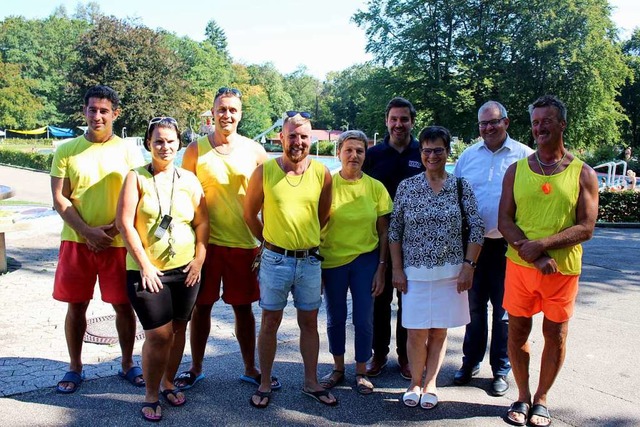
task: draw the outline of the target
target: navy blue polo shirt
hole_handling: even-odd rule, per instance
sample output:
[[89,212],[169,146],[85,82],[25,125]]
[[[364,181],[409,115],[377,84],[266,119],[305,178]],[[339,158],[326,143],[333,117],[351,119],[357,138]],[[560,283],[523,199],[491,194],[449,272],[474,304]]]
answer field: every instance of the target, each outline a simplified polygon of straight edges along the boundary
[[421,161],[420,148],[419,142],[413,137],[408,147],[401,153],[389,145],[389,137],[387,134],[382,143],[371,147],[367,150],[365,160],[362,168],[364,173],[382,182],[392,198],[394,198],[399,184],[402,180],[413,176],[425,170],[424,166]]

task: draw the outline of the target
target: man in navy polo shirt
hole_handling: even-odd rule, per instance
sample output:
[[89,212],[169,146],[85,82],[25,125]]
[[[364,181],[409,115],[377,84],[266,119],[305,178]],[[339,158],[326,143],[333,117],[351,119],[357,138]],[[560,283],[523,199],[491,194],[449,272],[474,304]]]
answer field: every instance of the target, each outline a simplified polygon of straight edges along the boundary
[[[368,149],[362,170],[368,175],[382,182],[393,199],[400,181],[425,171],[421,161],[419,142],[412,136],[412,130],[415,124],[416,111],[413,105],[407,100],[398,96],[391,100],[386,107],[385,120],[388,132],[382,143]],[[391,334],[391,304],[393,297],[393,288],[391,278],[391,267],[386,267],[385,286],[383,293],[375,299],[374,308],[374,325],[373,356],[367,365],[367,376],[377,376],[387,364]],[[406,379],[411,379],[406,350],[407,331],[401,325],[401,316],[402,310],[401,295],[398,291],[398,308],[396,328],[396,348],[401,375]]]

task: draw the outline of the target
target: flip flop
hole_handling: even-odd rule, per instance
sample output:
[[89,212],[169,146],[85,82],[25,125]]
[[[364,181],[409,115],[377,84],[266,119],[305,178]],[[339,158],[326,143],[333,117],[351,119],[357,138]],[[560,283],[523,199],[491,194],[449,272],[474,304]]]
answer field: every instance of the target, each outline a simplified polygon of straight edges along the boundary
[[[537,427],[546,427],[550,425],[552,421],[550,414],[546,406],[539,404],[534,404],[531,409],[528,415],[529,417],[529,425]],[[530,421],[532,416],[536,416],[547,419],[549,423],[543,424],[534,424]]]
[[321,399],[321,397],[325,397],[330,398],[330,391],[325,389],[317,391],[308,391],[303,388],[302,393],[327,406],[334,406],[338,405],[338,400],[334,397],[335,400],[331,402],[328,402]]
[[[182,390],[178,389],[165,389],[160,392],[160,393],[167,402],[172,406],[176,407],[183,406],[186,402],[186,398],[184,398],[184,396],[182,401],[180,401],[178,396],[176,395]],[[173,396],[175,400],[173,401],[169,399],[169,396]]]
[[[265,392],[259,391],[261,390],[256,390],[250,399],[249,402],[252,406],[259,409],[263,409],[265,408],[269,405],[271,397],[271,391]],[[253,398],[254,396],[258,396],[260,399],[259,403],[254,403]],[[265,398],[267,399],[265,403],[260,403]]]
[[[177,376],[174,380],[173,384],[177,388],[181,390],[187,390],[191,388],[201,380],[205,378],[205,374],[201,373],[196,376],[193,372],[189,371],[184,371]],[[175,383],[183,381],[186,385],[180,386]]]
[[[336,370],[334,369],[331,373],[326,375],[321,378],[319,382],[322,387],[326,389],[330,389],[341,383],[345,380],[344,370]],[[340,374],[334,379],[334,374]]]
[[[516,401],[511,404],[505,415],[506,422],[512,425],[517,426],[524,426],[527,424],[529,415],[530,408],[529,404],[520,401]],[[509,414],[513,412],[514,413],[522,414],[524,417],[523,421],[518,421],[510,417]]]
[[[58,393],[65,394],[70,394],[75,392],[79,388],[82,383],[84,379],[84,373],[80,374],[74,371],[68,371],[64,376],[62,380],[58,382],[56,390]],[[67,382],[73,383],[74,387],[70,389],[65,388],[60,384]]]
[[423,393],[420,399],[420,407],[426,410],[431,410],[435,408],[438,404],[438,398],[436,394],[432,393]]
[[[122,378],[126,380],[131,384],[137,387],[145,387],[145,382],[143,377],[143,373],[142,369],[138,366],[133,366],[125,373],[121,370],[118,371],[118,375]],[[135,381],[140,377],[141,381]]]
[[[151,422],[158,422],[162,419],[162,415],[159,416],[155,414],[157,410],[160,405],[159,401],[157,401],[153,403],[146,403],[148,402],[143,403],[141,409],[141,413],[144,419]],[[142,410],[146,408],[149,408],[153,409],[154,413],[153,415],[148,415]]]
[[[257,386],[260,386],[261,382],[261,374],[259,374],[255,377],[252,377],[247,375],[243,375],[239,377],[240,380]],[[271,378],[271,389],[272,391],[277,390],[279,390],[282,386],[277,377],[273,376]]]
[[419,403],[421,399],[421,397],[420,393],[413,391],[408,391],[403,394],[402,399],[403,404],[408,407],[416,407]]

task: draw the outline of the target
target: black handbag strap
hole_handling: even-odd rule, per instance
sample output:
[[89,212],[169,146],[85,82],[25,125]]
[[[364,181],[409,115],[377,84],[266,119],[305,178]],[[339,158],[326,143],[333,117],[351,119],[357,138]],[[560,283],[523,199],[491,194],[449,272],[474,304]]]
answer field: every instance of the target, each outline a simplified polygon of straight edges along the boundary
[[462,217],[463,223],[466,221],[466,215],[462,202],[462,179],[459,177],[456,178],[457,189],[458,201]]

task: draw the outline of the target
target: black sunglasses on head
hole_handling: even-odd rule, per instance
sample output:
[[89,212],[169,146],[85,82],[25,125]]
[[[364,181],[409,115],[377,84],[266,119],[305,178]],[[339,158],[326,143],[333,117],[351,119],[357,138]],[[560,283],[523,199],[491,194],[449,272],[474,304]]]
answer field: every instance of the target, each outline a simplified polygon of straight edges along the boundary
[[299,114],[302,117],[306,119],[311,119],[311,113],[303,111],[299,111],[291,110],[290,111],[286,111],[286,115],[290,118],[295,116]]
[[215,96],[215,100],[216,99],[222,95],[231,94],[241,99],[242,95],[241,91],[235,88],[222,87],[220,88],[219,88]]

